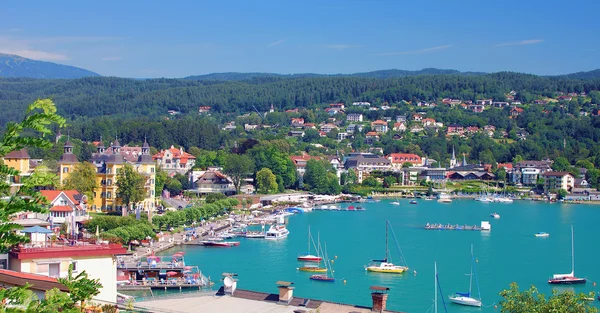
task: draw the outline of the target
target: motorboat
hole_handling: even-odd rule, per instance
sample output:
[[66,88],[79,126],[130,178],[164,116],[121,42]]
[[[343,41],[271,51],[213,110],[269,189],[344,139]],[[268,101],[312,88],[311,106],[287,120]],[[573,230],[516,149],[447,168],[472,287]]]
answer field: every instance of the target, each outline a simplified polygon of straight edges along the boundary
[[417,201],[416,200],[412,200],[408,203],[413,204],[417,204]]
[[269,229],[265,234],[265,239],[271,240],[275,240],[282,239],[287,237],[289,233],[289,230],[284,226],[286,225],[272,225]]
[[440,203],[452,203],[452,199],[451,196],[445,193],[441,193],[437,196],[439,204]]
[[396,201],[391,202],[392,205],[400,205],[400,202]]
[[495,212],[489,215],[495,219],[500,219],[500,215],[497,213]]
[[537,232],[539,233],[535,233],[534,236],[537,237],[548,237],[549,235],[549,233],[543,232]]
[[585,284],[588,280],[585,278],[579,278],[574,275],[574,239],[573,226],[571,226],[572,248],[571,257],[572,255],[572,272],[568,274],[554,274],[552,278],[548,280],[548,284],[559,284],[563,285],[580,284]]
[[263,232],[247,232],[245,235],[246,238],[265,238],[265,233]]
[[486,196],[481,196],[483,197],[479,197],[474,200],[484,203],[489,203],[494,202],[494,199],[491,198]]
[[204,245],[202,246],[213,247],[230,247],[233,246],[228,243],[223,241],[218,241],[207,240],[200,242]]
[[313,272],[320,272],[325,273],[327,272],[327,268],[323,268],[318,266],[306,266],[298,268],[300,271]]
[[505,203],[513,203],[513,200],[510,198],[504,196],[501,196],[494,198],[494,202]]

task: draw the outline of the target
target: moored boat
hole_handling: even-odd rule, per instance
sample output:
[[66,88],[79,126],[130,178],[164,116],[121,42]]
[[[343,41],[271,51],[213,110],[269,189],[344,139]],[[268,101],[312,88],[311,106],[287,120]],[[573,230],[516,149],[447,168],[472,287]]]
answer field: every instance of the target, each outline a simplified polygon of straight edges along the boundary
[[490,215],[490,216],[496,219],[500,219],[500,215],[495,212],[491,214]]
[[548,237],[549,235],[549,233],[543,232],[537,232],[539,233],[535,233],[534,236],[537,237]]
[[334,282],[335,280],[331,266],[331,264],[327,254],[326,243],[325,244],[325,250],[321,249],[321,246],[319,242],[319,245],[318,250],[320,254],[324,256],[325,274],[315,274],[310,276],[311,281],[312,280],[328,282]]
[[548,280],[548,284],[559,284],[563,285],[580,284],[585,284],[588,280],[585,278],[579,278],[574,275],[574,239],[573,226],[571,226],[572,248],[572,272],[568,274],[554,274],[552,278]]
[[[386,221],[386,249],[385,258],[382,260],[373,260],[372,264],[366,267],[366,270],[370,272],[384,273],[395,274],[400,274],[410,269],[406,266],[402,265],[396,265],[391,261],[388,244],[388,230],[392,228],[389,222],[390,221]],[[392,229],[392,235],[397,248],[400,254],[400,256],[404,264],[406,264],[403,257],[397,241]]]
[[289,232],[285,226],[286,225],[272,225],[269,229],[265,234],[265,239],[272,240],[276,240],[285,238],[288,236]]
[[[311,254],[311,243],[313,247],[314,245],[314,241],[311,234],[310,230],[310,226],[309,225],[308,232],[308,248],[306,253],[302,254],[297,257],[297,260],[302,261],[316,262],[320,262],[322,260],[322,256],[316,255]],[[319,253],[318,249],[315,250],[317,250],[317,254]]]
[[231,245],[226,242],[222,241],[205,240],[205,241],[200,242],[204,245],[202,246],[213,247],[231,247]]
[[417,201],[416,200],[412,200],[408,203],[413,204],[417,204]]
[[317,266],[303,266],[305,267],[301,267],[297,269],[301,271],[312,272],[319,272],[326,273],[328,269]]
[[[449,296],[450,301],[454,303],[462,305],[469,306],[481,307],[481,295],[479,291],[479,287],[478,280],[476,274],[475,267],[475,263],[473,255],[473,247],[471,244],[471,271],[468,275],[470,276],[469,293],[464,293],[456,292],[454,296]],[[479,298],[475,298],[471,296],[472,294],[472,282],[473,276],[475,276],[478,293]]]

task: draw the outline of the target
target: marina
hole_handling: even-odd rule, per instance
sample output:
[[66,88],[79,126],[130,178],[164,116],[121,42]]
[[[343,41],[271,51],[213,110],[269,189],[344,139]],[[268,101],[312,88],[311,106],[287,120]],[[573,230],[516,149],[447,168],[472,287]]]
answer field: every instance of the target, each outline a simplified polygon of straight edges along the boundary
[[[578,292],[600,291],[593,284],[600,276],[600,271],[595,263],[599,253],[593,249],[595,237],[583,235],[593,233],[596,221],[600,219],[600,210],[594,206],[525,201],[516,201],[512,204],[498,203],[482,203],[469,199],[453,199],[452,203],[439,203],[435,201],[423,201],[416,205],[408,205],[392,206],[389,200],[360,203],[367,210],[360,214],[341,214],[336,211],[314,211],[284,217],[289,236],[282,240],[265,240],[237,237],[234,241],[240,241],[240,246],[234,248],[212,249],[187,244],[162,253],[169,256],[177,251],[184,251],[186,263],[201,265],[202,274],[220,284],[218,280],[223,272],[234,272],[238,274],[238,288],[263,292],[273,292],[273,283],[279,280],[293,281],[296,288],[295,296],[368,306],[372,302],[367,288],[374,285],[389,287],[388,309],[406,312],[426,312],[432,305],[431,294],[433,270],[432,264],[435,260],[440,274],[440,287],[449,295],[456,291],[464,292],[469,283],[464,274],[470,272],[468,247],[473,244],[482,301],[481,312],[498,312],[493,307],[500,299],[498,292],[508,288],[511,282],[517,282],[522,290],[533,284],[543,293],[550,294],[553,288]],[[309,225],[314,238],[319,233],[321,240],[326,239],[335,275],[335,283],[327,283],[310,279],[312,275],[325,274],[297,270],[306,264],[297,260],[299,254],[306,251]],[[372,258],[382,258],[385,247],[385,232],[383,228],[387,219],[391,224],[410,269],[401,274],[393,275],[364,271]],[[564,287],[547,284],[553,273],[570,267],[571,223],[575,229],[576,264],[578,276],[587,278],[589,283]],[[446,225],[480,225],[481,221],[489,221],[494,231],[435,232],[424,231],[423,225],[434,218]],[[469,307],[451,304],[450,312],[471,312]],[[542,240],[531,235],[542,229],[553,235]],[[490,211],[502,215],[502,219],[490,219]],[[398,255],[390,242],[395,264]],[[171,291],[153,290],[155,295]],[[355,204],[337,204],[341,208]]]

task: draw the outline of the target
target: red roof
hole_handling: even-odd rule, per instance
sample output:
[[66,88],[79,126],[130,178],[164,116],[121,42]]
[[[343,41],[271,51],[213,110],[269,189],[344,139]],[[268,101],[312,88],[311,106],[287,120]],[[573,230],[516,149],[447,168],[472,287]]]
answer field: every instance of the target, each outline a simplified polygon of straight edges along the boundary
[[420,156],[415,154],[403,153],[393,153],[389,155],[388,156],[392,163],[403,163],[407,162],[415,164],[421,164],[422,160]]
[[119,244],[98,245],[94,244],[84,244],[82,245],[76,245],[72,246],[68,245],[56,245],[51,247],[39,248],[15,248],[10,252],[10,256],[21,260],[42,259],[46,259],[66,257],[79,257],[100,256],[104,256],[122,254],[124,254],[128,251]]
[[30,157],[28,154],[27,149],[23,148],[23,149],[15,151],[12,151],[5,155],[4,158],[11,159],[29,159]]
[[512,170],[513,168],[513,167],[512,163],[499,163],[498,166],[498,168],[502,168],[502,167],[506,169],[507,170]]
[[386,122],[382,120],[377,120],[373,122],[370,124],[379,125],[387,125],[387,122]]
[[58,198],[61,193],[64,193],[69,199],[73,204],[78,205],[79,203],[80,202],[75,199],[75,195],[79,195],[79,192],[76,190],[41,190],[40,192],[42,196],[44,196],[49,202],[53,202],[56,198]]
[[373,131],[366,133],[365,137],[366,136],[378,136],[380,135],[376,132]]
[[71,207],[67,206],[54,206],[49,210],[52,212],[71,212],[74,210]]
[[27,283],[31,284],[31,289],[40,290],[49,290],[53,288],[57,288],[63,292],[67,292],[69,291],[67,287],[59,283],[56,278],[52,278],[47,276],[13,271],[4,269],[0,269],[0,283],[7,283],[11,285],[23,286]]
[[[182,150],[175,148],[172,145],[171,148],[167,150],[169,151],[170,151],[173,159],[181,159],[181,163],[187,162],[187,159],[195,159],[195,156],[192,155],[186,152],[182,152]],[[163,150],[158,153],[152,156],[153,159],[158,159],[163,158],[166,151],[166,150]]]

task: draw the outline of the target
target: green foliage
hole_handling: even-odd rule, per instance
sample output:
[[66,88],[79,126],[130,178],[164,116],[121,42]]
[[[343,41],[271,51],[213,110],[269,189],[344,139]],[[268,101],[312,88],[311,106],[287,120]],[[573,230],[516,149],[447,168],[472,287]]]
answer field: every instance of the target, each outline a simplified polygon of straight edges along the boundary
[[124,210],[128,209],[130,204],[134,204],[143,200],[146,195],[144,189],[144,185],[146,181],[146,177],[135,170],[131,164],[125,164],[117,175],[116,185],[118,189],[117,194],[117,198],[121,200],[122,204],[125,206]]
[[226,198],[228,199],[219,200],[213,203],[207,203],[201,206],[191,206],[191,207],[176,211],[169,211],[161,216],[153,216],[152,223],[159,229],[183,226],[184,224],[189,225],[195,222],[199,222],[203,219],[207,220],[211,217],[215,217],[228,211],[232,208],[238,205],[238,200],[231,198]]
[[[34,185],[46,186],[53,183],[52,177],[40,175],[37,171],[33,173],[29,183],[25,184],[15,193],[11,190],[10,185],[7,181],[8,176],[18,176],[19,172],[0,162],[0,194],[3,198],[0,202],[0,253],[4,253],[13,246],[27,241],[26,237],[16,234],[15,230],[23,228],[17,224],[10,222],[13,215],[19,212],[27,212],[42,213],[46,211],[41,207],[47,200],[35,190]],[[53,102],[48,99],[36,101],[28,106],[23,120],[18,123],[10,122],[6,124],[6,129],[0,141],[0,157],[4,157],[8,152],[19,150],[27,146],[43,148],[51,146],[51,142],[45,138],[51,134],[51,127],[56,126],[63,127],[66,121],[56,113],[56,108]]]
[[99,279],[93,279],[89,278],[87,273],[84,271],[73,277],[73,265],[70,263],[67,277],[63,278],[58,278],[58,282],[66,286],[69,290],[69,296],[73,303],[79,303],[81,307],[85,307],[85,302],[91,300],[92,298],[100,293],[99,289],[103,287]]
[[562,291],[553,290],[551,296],[547,297],[543,294],[539,293],[536,287],[532,285],[528,291],[520,291],[517,283],[511,283],[510,288],[501,292],[500,295],[503,298],[500,303],[502,313],[529,313],[533,312],[548,313],[552,312],[571,313],[597,313],[598,309],[593,306],[586,298],[595,298],[594,291],[587,294],[582,293],[576,294],[572,291],[568,290]]
[[168,173],[162,169],[158,169],[155,175],[155,195],[159,196],[161,195],[166,183],[169,178]]
[[245,155],[229,154],[225,159],[225,163],[223,167],[223,172],[229,175],[232,180],[238,194],[240,192],[241,184],[246,177],[251,174],[254,169],[254,162],[249,156]]
[[206,196],[205,201],[208,204],[214,203],[216,202],[227,198],[224,194],[220,193],[211,193]]
[[384,187],[388,188],[398,183],[396,177],[392,176],[386,176],[384,179],[383,183]]
[[568,195],[568,191],[564,189],[559,189],[557,192],[557,198],[559,199],[563,199]]
[[289,153],[291,146],[286,141],[263,141],[248,151],[248,154],[254,161],[256,168],[269,168],[276,176],[283,188],[279,188],[281,192],[285,188],[291,188],[296,182],[296,168],[293,162],[289,157]]
[[362,184],[363,186],[372,187],[381,187],[382,185],[375,177],[371,176],[370,176],[363,180]]
[[269,168],[264,168],[256,173],[256,181],[258,193],[263,194],[267,194],[274,193],[278,191],[278,186],[277,182],[276,177]]
[[97,170],[95,166],[91,163],[87,162],[81,162],[76,164],[73,170],[69,175],[67,180],[65,182],[63,188],[69,190],[74,189],[85,195],[90,199],[94,199],[94,190],[98,187],[96,181],[96,174]]

